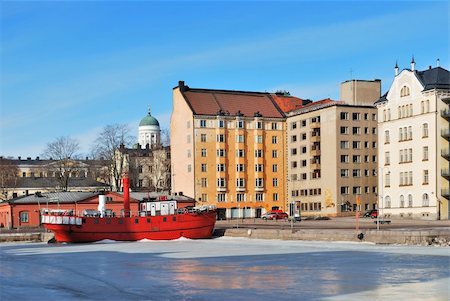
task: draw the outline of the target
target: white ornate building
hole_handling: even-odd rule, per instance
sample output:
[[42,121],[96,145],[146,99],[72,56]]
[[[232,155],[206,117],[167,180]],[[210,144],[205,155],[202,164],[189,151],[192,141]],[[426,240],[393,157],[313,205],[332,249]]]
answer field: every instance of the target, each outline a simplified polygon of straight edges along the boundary
[[148,115],[144,117],[141,121],[139,125],[138,134],[138,143],[143,150],[148,144],[150,149],[154,145],[160,145],[160,128],[158,120],[152,116],[149,107]]
[[389,91],[375,103],[378,109],[378,142],[379,148],[378,185],[380,216],[385,217],[428,219],[449,219],[449,161],[450,75],[449,71],[439,66],[421,71],[415,70],[414,58],[411,63],[411,69],[404,69],[400,73],[397,64],[395,68],[395,76]]

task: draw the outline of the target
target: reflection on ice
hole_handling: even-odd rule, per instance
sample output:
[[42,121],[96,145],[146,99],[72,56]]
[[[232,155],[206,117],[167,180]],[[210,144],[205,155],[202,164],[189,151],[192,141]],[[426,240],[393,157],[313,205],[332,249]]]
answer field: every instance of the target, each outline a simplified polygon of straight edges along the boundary
[[409,246],[380,246],[367,244],[261,240],[221,238],[209,240],[189,240],[124,242],[104,241],[94,244],[67,244],[63,245],[31,244],[0,244],[1,267],[0,272],[0,300],[34,300],[36,296],[44,300],[106,300],[274,300],[291,300],[295,299],[308,300],[350,300],[354,299],[373,300],[379,299],[387,300],[402,297],[406,300],[447,300],[448,292],[450,248],[413,247]]

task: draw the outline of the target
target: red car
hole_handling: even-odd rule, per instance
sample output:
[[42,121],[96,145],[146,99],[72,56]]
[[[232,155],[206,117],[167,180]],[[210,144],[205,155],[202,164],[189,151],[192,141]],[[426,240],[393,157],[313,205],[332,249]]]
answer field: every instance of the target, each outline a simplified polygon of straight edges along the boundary
[[288,214],[284,212],[280,211],[270,211],[266,213],[260,217],[264,220],[275,220],[284,219],[288,219]]

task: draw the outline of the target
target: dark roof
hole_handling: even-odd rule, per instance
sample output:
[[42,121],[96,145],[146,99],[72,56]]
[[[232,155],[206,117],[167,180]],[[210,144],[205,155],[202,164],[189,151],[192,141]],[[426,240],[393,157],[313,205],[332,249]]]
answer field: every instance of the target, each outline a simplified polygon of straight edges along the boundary
[[421,82],[424,87],[424,91],[434,89],[450,89],[450,72],[442,67],[437,67],[422,71],[417,71],[416,74],[418,78]]
[[387,101],[387,96],[388,92],[387,92],[382,96],[376,101],[375,101],[374,105],[380,104]]
[[83,201],[89,198],[99,195],[101,193],[95,192],[52,192],[52,193],[32,194],[34,195],[22,196],[6,202],[12,204],[36,203],[45,204],[48,202],[51,203],[71,203]]
[[[55,188],[59,186],[59,182],[56,178],[36,177],[19,177],[15,188]],[[96,181],[90,178],[69,178],[68,187],[71,188],[84,187],[88,187],[107,188],[108,186],[107,184]]]
[[257,112],[263,117],[284,118],[284,115],[282,111],[271,97],[270,93],[227,90],[220,90],[204,89],[190,88],[184,85],[180,86],[180,91],[195,115],[217,115],[221,113],[226,115],[235,116],[239,115],[247,117],[253,117]]

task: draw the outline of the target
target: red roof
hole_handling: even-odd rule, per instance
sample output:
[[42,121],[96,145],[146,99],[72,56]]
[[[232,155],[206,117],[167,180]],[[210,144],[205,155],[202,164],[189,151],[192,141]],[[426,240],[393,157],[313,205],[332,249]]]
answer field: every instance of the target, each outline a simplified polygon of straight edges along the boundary
[[286,113],[287,112],[301,108],[303,105],[303,100],[299,98],[292,96],[283,95],[271,94],[272,97],[282,111]]
[[326,99],[325,99],[313,102],[308,104],[303,107],[308,108],[309,108],[317,106],[324,105],[330,103],[337,103],[337,101],[332,100],[328,98]]
[[240,112],[243,116],[252,117],[257,113],[261,114],[264,117],[284,118],[283,114],[272,99],[270,93],[251,92],[220,90],[194,89],[188,88],[185,91],[181,90],[186,100],[192,109],[194,114],[199,115],[217,115],[219,111],[232,116],[236,116]]

